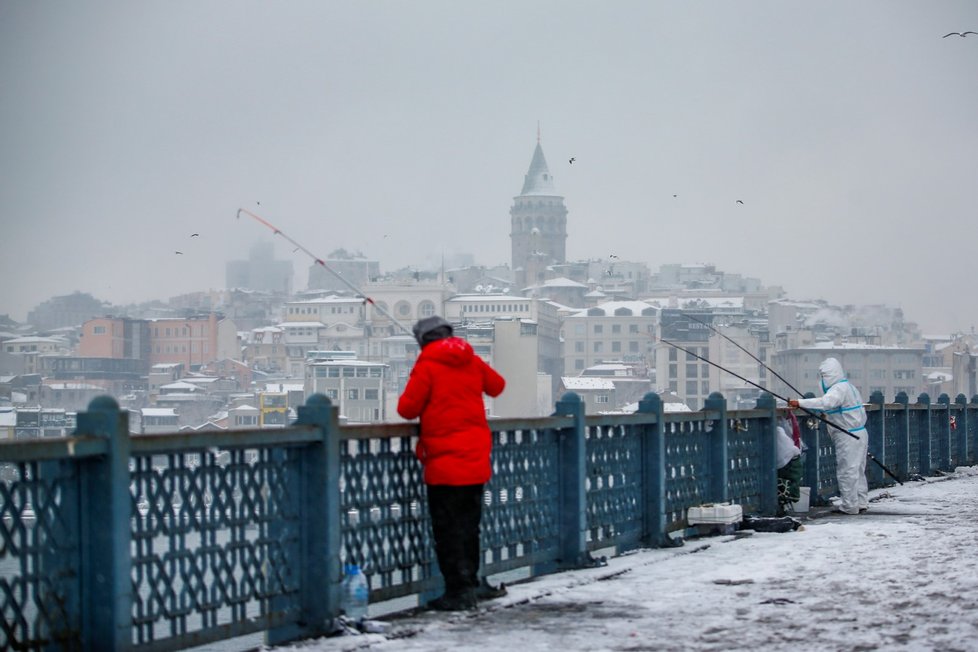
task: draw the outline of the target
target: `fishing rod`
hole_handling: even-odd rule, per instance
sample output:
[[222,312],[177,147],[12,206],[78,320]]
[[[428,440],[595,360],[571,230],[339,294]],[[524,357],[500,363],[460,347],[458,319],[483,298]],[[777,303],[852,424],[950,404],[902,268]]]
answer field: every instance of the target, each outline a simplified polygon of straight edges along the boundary
[[[777,398],[781,399],[787,403],[789,399],[773,392],[765,387],[742,376],[728,369],[678,345],[670,341],[660,338],[662,342],[688,354],[747,383],[752,386],[768,393]],[[819,421],[858,440],[859,436],[831,421],[810,409],[799,406],[800,410]],[[902,481],[872,454],[867,452],[867,457],[875,463],[889,476],[902,485]]]
[[280,229],[255,213],[243,208],[239,208],[236,215],[236,219],[240,219],[242,212],[274,232],[273,234],[281,236],[290,243],[313,259],[315,264],[319,265],[338,279],[354,292],[358,298],[362,299],[388,318],[406,333],[413,336],[413,331],[400,322],[385,308],[363,292],[341,274],[330,267],[320,258],[308,249],[285,233]]
[[712,325],[689,314],[684,314],[685,317],[708,328],[716,334],[722,337],[745,353],[767,370],[783,383],[798,396],[802,396],[805,394],[790,384],[786,379],[743,346],[728,336]]

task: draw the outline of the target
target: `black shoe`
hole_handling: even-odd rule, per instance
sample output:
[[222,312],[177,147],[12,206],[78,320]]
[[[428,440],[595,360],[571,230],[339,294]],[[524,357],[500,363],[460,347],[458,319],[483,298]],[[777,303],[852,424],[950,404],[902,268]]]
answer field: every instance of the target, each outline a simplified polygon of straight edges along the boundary
[[427,608],[438,611],[461,611],[475,609],[477,605],[475,589],[468,589],[461,592],[447,592],[440,597],[433,600],[427,603]]
[[480,584],[475,590],[475,595],[477,600],[489,600],[499,598],[507,595],[507,590],[504,583],[500,583],[497,587],[493,587],[484,577]]

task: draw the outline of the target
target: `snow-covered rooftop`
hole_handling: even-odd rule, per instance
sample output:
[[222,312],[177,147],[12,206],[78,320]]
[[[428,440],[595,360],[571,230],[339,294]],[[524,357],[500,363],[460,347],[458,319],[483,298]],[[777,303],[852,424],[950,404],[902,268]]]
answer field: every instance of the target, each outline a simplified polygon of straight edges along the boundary
[[142,408],[140,411],[141,415],[145,417],[147,416],[158,417],[177,416],[176,412],[174,408]]
[[604,377],[579,377],[562,377],[561,381],[564,387],[568,390],[610,390],[614,389],[614,383],[610,378]]

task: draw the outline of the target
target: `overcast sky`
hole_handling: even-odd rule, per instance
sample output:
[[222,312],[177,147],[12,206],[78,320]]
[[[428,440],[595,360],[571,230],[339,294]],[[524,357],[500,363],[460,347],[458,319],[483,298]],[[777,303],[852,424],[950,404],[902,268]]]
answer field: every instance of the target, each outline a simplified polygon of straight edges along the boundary
[[[322,257],[339,247],[361,251],[388,270],[438,259],[441,254],[472,253],[477,264],[510,263],[509,210],[522,185],[541,124],[543,150],[568,210],[568,259],[617,257],[649,263],[707,263],[784,287],[791,298],[896,305],[931,333],[978,327],[976,234],[978,170],[978,35],[941,37],[951,31],[978,30],[978,4],[972,1],[676,2],[485,1],[343,2],[37,2],[0,0],[0,271],[4,280],[0,311],[20,320],[43,299],[79,290],[114,303],[164,298],[191,291],[223,288],[226,260],[245,258],[253,243],[276,238],[255,222],[234,219],[238,207],[257,212]],[[278,238],[276,255],[295,260],[297,290],[305,287],[309,260]]]

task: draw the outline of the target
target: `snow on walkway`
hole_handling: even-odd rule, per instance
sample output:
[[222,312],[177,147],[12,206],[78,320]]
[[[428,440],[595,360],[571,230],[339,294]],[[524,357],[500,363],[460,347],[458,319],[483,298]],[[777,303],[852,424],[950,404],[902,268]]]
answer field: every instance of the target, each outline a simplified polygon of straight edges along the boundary
[[872,504],[867,515],[822,515],[808,519],[797,532],[707,537],[690,540],[681,548],[644,550],[612,559],[605,567],[554,574],[509,587],[509,594],[474,613],[447,614],[430,612],[392,619],[389,633],[319,639],[283,648],[305,652],[363,650],[382,652],[433,651],[598,651],[763,649],[769,650],[978,650],[978,467],[960,467],[952,474],[871,492]]

